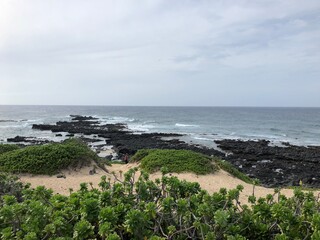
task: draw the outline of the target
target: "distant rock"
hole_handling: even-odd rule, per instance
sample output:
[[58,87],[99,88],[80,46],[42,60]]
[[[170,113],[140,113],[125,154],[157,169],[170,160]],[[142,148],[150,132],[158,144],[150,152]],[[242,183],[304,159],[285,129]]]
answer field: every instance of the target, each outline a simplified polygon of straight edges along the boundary
[[2,122],[16,122],[18,121],[12,120],[0,120],[0,124]]
[[73,121],[83,121],[92,120],[96,120],[99,119],[91,116],[72,115],[69,115],[71,116]]
[[13,138],[9,138],[8,137],[7,142],[22,143],[28,143],[37,145],[40,144],[44,144],[52,142],[53,141],[50,141],[46,139],[44,140],[45,139],[40,139],[33,137],[31,137],[17,136]]

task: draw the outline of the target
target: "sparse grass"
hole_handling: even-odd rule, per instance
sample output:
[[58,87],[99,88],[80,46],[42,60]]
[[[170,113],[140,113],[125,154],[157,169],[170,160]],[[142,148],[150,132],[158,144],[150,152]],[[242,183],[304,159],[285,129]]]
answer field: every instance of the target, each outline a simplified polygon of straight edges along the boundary
[[252,179],[243,173],[236,169],[233,165],[228,162],[227,161],[216,158],[217,159],[214,159],[216,163],[220,168],[229,173],[233,176],[247,183],[253,184],[257,182],[257,180],[253,179]]
[[0,171],[7,172],[18,173],[46,174],[51,175],[56,173],[60,170],[72,167],[80,167],[88,164],[93,160],[97,161],[98,157],[86,144],[79,140],[75,139],[65,140],[63,143],[55,143],[39,146],[31,146],[7,152],[0,155]]
[[291,189],[293,190],[298,188],[303,191],[313,192],[320,191],[320,188],[317,188],[305,186],[301,185],[303,186],[293,186],[281,187],[284,189]]
[[135,161],[140,161],[141,163],[140,167],[148,172],[154,172],[159,171],[162,167],[166,168],[170,172],[180,173],[183,172],[193,172],[200,175],[212,173],[217,169],[213,161],[207,156],[202,154],[187,150],[169,150],[159,149],[147,150],[143,149],[145,150],[140,150],[131,158]]

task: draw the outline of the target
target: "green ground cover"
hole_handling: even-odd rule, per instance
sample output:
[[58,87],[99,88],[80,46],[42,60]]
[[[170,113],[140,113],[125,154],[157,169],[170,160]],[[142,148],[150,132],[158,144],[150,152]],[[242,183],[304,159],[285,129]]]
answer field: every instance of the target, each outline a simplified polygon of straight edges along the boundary
[[[274,239],[279,240],[302,239],[315,240],[320,239],[320,207],[319,198],[310,193],[305,193],[298,189],[294,189],[294,197],[288,198],[277,191],[262,198],[257,199],[254,195],[249,196],[249,206],[239,203],[239,195],[243,188],[240,184],[236,189],[227,190],[222,188],[217,192],[210,194],[200,188],[199,184],[182,181],[177,178],[164,175],[154,181],[149,180],[149,175],[143,172],[137,176],[136,169],[130,169],[119,182],[111,183],[106,177],[102,177],[99,188],[90,187],[83,183],[79,191],[73,192],[68,196],[62,196],[42,187],[32,189],[28,186],[21,189],[19,198],[9,192],[5,195],[0,196],[0,238],[5,240],[18,239],[26,239],[30,240],[43,239],[69,240],[76,239],[138,240],[142,239],[161,240],[169,239],[173,240],[188,239],[225,240],[242,240],[249,239],[270,240]],[[16,186],[10,177],[4,177],[4,184]]]
[[14,144],[0,144],[0,155],[4,153],[19,149],[19,146],[18,146]]
[[170,172],[174,172],[178,173],[185,172],[193,172],[197,174],[206,174],[214,172],[217,168],[215,164],[210,157],[202,154],[187,150],[175,150],[159,149],[147,150],[143,149],[138,151],[132,158],[133,161],[140,161],[140,167],[150,173],[158,171],[162,168],[166,168]]
[[[70,139],[60,143],[55,143],[38,146],[30,146],[19,149],[14,149],[0,154],[0,171],[4,172],[19,173],[46,174],[51,175],[56,173],[60,170],[72,167],[80,167],[83,165],[89,164],[92,160],[96,160],[97,158],[96,154],[84,143],[77,139]],[[1,149],[4,149],[3,145]]]

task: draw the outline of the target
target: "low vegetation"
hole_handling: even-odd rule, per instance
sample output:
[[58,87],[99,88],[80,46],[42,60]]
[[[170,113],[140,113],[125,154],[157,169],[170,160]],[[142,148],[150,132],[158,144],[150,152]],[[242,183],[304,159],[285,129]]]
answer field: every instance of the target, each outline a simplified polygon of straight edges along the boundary
[[164,166],[169,172],[181,173],[182,172],[193,172],[197,174],[206,174],[214,172],[217,168],[211,158],[205,155],[191,151],[187,150],[173,150],[156,149],[152,150],[139,150],[133,157],[133,161],[140,161],[140,167],[144,170],[151,173],[158,171]]
[[132,162],[136,162],[140,161],[150,153],[157,150],[158,149],[143,149],[139,150],[132,156],[130,161]]
[[19,173],[46,174],[51,175],[56,173],[60,170],[72,167],[80,167],[89,163],[97,158],[96,154],[84,143],[77,139],[70,139],[60,143],[55,143],[38,146],[31,146],[19,149],[8,151],[0,155],[0,171],[4,172]]
[[213,172],[219,168],[229,173],[235,177],[247,183],[253,184],[257,184],[258,180],[249,177],[235,168],[232,164],[224,160],[222,160],[216,157],[211,157],[191,151],[187,150],[173,150],[151,149],[143,149],[138,151],[130,160],[135,162],[140,161],[141,163],[140,167],[145,170],[152,173],[152,172],[159,171],[161,167],[165,167],[170,172],[174,172],[178,173],[183,172],[193,172],[197,174],[207,174]]
[[19,146],[18,146],[14,144],[0,144],[0,155],[4,153],[19,149]]
[[200,188],[199,184],[182,181],[175,177],[171,177],[163,174],[161,178],[154,181],[149,180],[149,175],[144,172],[136,176],[137,169],[131,169],[117,182],[113,184],[103,176],[98,189],[81,184],[81,189],[76,192],[71,192],[70,196],[62,196],[42,187],[34,189],[26,188],[21,191],[22,198],[18,199],[12,195],[7,195],[0,197],[0,239],[26,239],[30,240],[43,239],[106,239],[110,240],[143,239],[160,240],[169,239],[173,240],[184,239],[228,240],[263,239],[287,240],[292,239],[320,239],[320,201],[311,193],[305,193],[298,189],[294,189],[294,197],[288,198],[277,191],[272,195],[257,199],[254,195],[248,197],[251,206],[239,204],[239,195],[243,188],[241,185],[231,190],[222,189],[218,192],[210,194]]
[[22,196],[22,193],[23,187],[22,183],[18,181],[18,178],[9,174],[5,173],[0,173],[0,202],[2,196],[7,194],[12,195],[16,197],[16,199],[20,200]]
[[216,158],[215,157],[215,161],[218,166],[223,170],[229,173],[233,176],[247,183],[253,184],[257,184],[258,182],[258,180],[253,179],[249,177],[235,168],[232,164],[224,160],[223,160]]

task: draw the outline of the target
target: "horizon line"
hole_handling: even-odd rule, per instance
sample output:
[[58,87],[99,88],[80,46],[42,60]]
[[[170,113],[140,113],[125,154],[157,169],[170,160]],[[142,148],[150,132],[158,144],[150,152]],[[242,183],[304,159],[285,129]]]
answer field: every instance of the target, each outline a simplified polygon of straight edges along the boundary
[[227,105],[104,105],[100,104],[98,105],[84,104],[86,105],[76,104],[0,104],[0,106],[48,106],[57,107],[61,106],[61,107],[65,106],[65,107],[69,106],[80,107],[179,107],[183,108],[184,107],[190,107],[201,108],[199,107],[208,108],[259,108],[320,108],[319,106],[247,106]]

